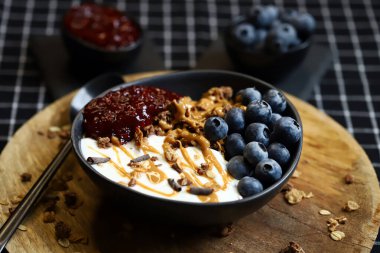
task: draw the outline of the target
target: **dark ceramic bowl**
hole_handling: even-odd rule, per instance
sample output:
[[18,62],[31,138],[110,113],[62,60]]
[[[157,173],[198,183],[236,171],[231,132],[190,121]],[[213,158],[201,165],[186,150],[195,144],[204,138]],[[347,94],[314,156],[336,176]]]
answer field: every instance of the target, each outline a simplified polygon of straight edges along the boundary
[[[81,154],[80,141],[84,134],[82,126],[83,117],[81,111],[73,121],[71,137],[75,153],[82,167],[87,173],[93,181],[97,183],[106,193],[118,198],[118,203],[128,206],[127,210],[137,212],[137,216],[143,216],[150,219],[164,221],[168,223],[178,223],[192,225],[207,225],[226,224],[237,220],[257,210],[263,206],[275,196],[289,179],[295,170],[301,155],[302,143],[302,139],[293,147],[291,161],[288,167],[283,169],[283,175],[280,180],[262,192],[256,195],[236,201],[217,203],[192,203],[160,198],[144,194],[110,180],[98,172],[89,165]],[[144,79],[129,83],[119,85],[101,94],[100,97],[109,91],[132,85],[140,85],[153,86],[167,89],[181,94],[190,96],[194,99],[199,99],[203,93],[212,87],[226,85],[233,87],[235,92],[243,88],[254,86],[262,92],[275,87],[260,80],[246,75],[227,71],[205,70],[203,71],[187,71],[170,74]],[[292,117],[298,121],[302,127],[300,116],[295,108],[287,98],[288,105],[284,115]]]
[[306,55],[312,43],[311,37],[302,38],[302,43],[283,54],[271,54],[263,50],[249,50],[246,48],[241,46],[232,36],[232,30],[234,26],[243,22],[247,19],[243,16],[237,18],[229,25],[224,34],[225,48],[230,58],[236,67],[243,72],[251,74],[257,77],[262,78],[268,81],[275,81],[280,79],[300,64]]
[[138,22],[133,19],[129,17],[136,26],[140,31],[140,36],[136,42],[127,46],[111,50],[102,48],[95,45],[91,43],[81,39],[71,34],[66,28],[62,20],[61,31],[63,41],[70,55],[72,62],[77,66],[81,68],[90,68],[94,67],[97,69],[110,69],[116,66],[125,65],[131,64],[134,60],[136,60],[142,46],[144,38],[144,33],[142,28]]

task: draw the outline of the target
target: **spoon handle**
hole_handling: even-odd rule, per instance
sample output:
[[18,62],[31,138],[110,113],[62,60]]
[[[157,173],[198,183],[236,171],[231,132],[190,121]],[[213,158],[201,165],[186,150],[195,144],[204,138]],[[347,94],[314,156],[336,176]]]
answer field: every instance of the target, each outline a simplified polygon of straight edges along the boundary
[[0,252],[2,252],[5,246],[26,215],[29,211],[37,202],[39,200],[47,186],[66,157],[69,153],[71,149],[71,142],[72,141],[68,140],[63,147],[59,152],[34,184],[20,203],[11,215],[0,229]]

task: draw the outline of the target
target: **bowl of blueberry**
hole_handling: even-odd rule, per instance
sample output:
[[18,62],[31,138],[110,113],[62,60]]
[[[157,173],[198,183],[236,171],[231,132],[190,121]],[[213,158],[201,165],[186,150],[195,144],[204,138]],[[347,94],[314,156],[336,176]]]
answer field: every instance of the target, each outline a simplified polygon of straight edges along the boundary
[[315,29],[316,25],[315,19],[309,13],[301,12],[291,9],[280,10],[278,7],[271,5],[265,6],[256,6],[248,15],[240,16],[233,20],[226,30],[224,39],[227,52],[232,61],[238,69],[270,81],[278,79],[286,74],[301,63],[312,43],[312,35]]

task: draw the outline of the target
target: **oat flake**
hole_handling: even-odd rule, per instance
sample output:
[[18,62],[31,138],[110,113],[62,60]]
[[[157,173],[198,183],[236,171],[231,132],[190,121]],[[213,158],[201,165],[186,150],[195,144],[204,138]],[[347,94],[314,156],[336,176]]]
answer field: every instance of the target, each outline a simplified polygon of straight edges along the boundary
[[58,244],[63,247],[66,248],[68,248],[70,245],[70,243],[68,239],[66,238],[62,239],[58,239]]
[[331,212],[327,210],[323,209],[321,209],[320,211],[319,209],[319,214],[325,216],[331,215]]
[[335,240],[333,241],[338,241],[342,240],[345,236],[345,233],[341,231],[336,230],[336,231],[331,232],[330,235],[331,239]]
[[21,224],[18,226],[18,229],[21,231],[27,231],[27,227]]
[[300,171],[296,170],[295,170],[292,176],[292,178],[299,178],[300,177],[302,173]]
[[360,208],[359,204],[354,201],[350,201],[352,200],[348,201],[347,202],[344,207],[343,210],[348,212],[358,210]]
[[284,196],[288,203],[293,205],[298,203],[302,201],[303,198],[310,198],[314,196],[311,192],[307,194],[303,191],[299,190],[295,188],[293,188],[286,192]]

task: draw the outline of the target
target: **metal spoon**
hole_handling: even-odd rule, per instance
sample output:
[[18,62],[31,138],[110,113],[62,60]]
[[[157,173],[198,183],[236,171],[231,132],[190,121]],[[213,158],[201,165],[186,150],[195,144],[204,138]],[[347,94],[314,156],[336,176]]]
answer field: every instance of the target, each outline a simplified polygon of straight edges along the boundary
[[[70,139],[68,140],[46,169],[30,189],[26,195],[0,229],[0,252],[2,252],[5,246],[26,215],[33,206],[37,204],[44,191],[58,169],[69,153],[72,147]],[[124,83],[124,81],[120,75],[111,73],[102,75],[88,82],[79,90],[71,102],[70,107],[70,117],[72,121],[75,116],[90,100],[109,88],[119,84]]]

